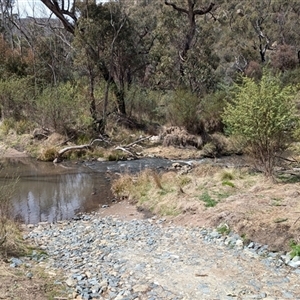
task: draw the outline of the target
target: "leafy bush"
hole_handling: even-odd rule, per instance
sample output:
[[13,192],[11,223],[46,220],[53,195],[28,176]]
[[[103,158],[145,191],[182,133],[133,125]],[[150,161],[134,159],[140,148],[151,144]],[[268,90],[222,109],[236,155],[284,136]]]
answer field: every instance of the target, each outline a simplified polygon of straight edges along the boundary
[[22,78],[12,77],[5,80],[0,80],[0,94],[1,116],[3,119],[12,118],[17,121],[21,120],[30,116],[34,109],[34,105],[32,100],[34,97],[34,90],[32,84],[32,80],[29,78]]
[[273,176],[274,169],[276,162],[276,156],[283,151],[287,149],[288,143],[292,140],[294,130],[299,127],[299,123],[296,118],[296,112],[293,98],[296,96],[294,90],[289,86],[281,88],[278,78],[265,73],[260,82],[256,83],[253,79],[244,77],[241,86],[236,86],[236,90],[232,100],[225,109],[223,116],[224,123],[226,124],[230,133],[240,139],[246,150],[259,164],[266,176]]
[[202,131],[202,125],[200,121],[199,116],[198,108],[200,101],[196,95],[187,90],[182,89],[178,89],[170,99],[170,100],[167,104],[167,116],[168,120],[171,124],[176,126],[185,127],[189,132],[194,133],[201,133],[198,131]]
[[221,115],[224,109],[225,101],[224,101],[228,96],[228,92],[226,87],[222,87],[222,89],[213,93],[206,95],[201,101],[200,109],[201,119],[204,124],[204,128],[207,133],[223,132],[223,126],[222,119]]
[[78,130],[82,130],[85,129],[92,124],[92,120],[88,111],[88,106],[81,102],[80,94],[76,86],[69,83],[65,83],[54,87],[48,87],[44,89],[37,99],[38,119],[38,123],[45,127],[54,128],[58,133],[65,134]]
[[295,48],[294,50],[294,47],[284,44],[286,45],[280,45],[277,50],[273,52],[271,63],[273,67],[282,71],[295,69],[298,66],[299,62],[296,54],[297,52]]
[[154,121],[158,121],[162,120],[163,115],[163,111],[160,103],[162,100],[163,96],[162,92],[158,91],[154,91],[149,89],[143,88],[137,86],[133,86],[126,91],[126,101],[127,113],[129,117],[135,117],[140,122],[147,120],[152,122]]

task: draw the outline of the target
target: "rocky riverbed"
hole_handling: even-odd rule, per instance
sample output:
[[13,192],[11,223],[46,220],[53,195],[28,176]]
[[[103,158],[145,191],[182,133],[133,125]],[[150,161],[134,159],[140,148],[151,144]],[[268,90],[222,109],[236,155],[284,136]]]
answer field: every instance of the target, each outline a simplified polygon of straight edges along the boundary
[[113,299],[117,300],[144,299],[150,300],[167,299],[218,299],[222,300],[231,299],[300,299],[300,280],[299,257],[292,259],[287,254],[268,252],[268,246],[255,243],[245,245],[241,237],[233,233],[224,236],[216,230],[195,227],[191,228],[176,226],[163,219],[152,218],[141,220],[123,220],[109,216],[103,217],[98,213],[90,215],[84,215],[76,220],[59,222],[55,224],[39,224],[33,227],[26,237],[46,252],[48,257],[37,253],[31,258],[37,260],[51,273],[61,269],[66,276],[65,283],[68,287],[70,299]]

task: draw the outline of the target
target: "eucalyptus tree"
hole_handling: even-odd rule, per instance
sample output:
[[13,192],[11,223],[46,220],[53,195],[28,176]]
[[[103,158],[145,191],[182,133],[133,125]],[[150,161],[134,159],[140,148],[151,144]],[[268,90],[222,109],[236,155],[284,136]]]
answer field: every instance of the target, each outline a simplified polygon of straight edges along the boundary
[[161,87],[175,89],[179,87],[188,89],[199,94],[205,94],[214,84],[214,71],[218,63],[218,56],[214,47],[216,37],[214,28],[215,24],[213,13],[216,6],[214,3],[203,2],[194,0],[176,1],[164,1],[156,30],[157,38],[151,53],[157,60],[156,65],[156,77],[158,82]]
[[[181,59],[181,61],[183,61],[187,58],[187,54],[190,49],[191,49],[192,45],[196,32],[197,25],[196,24],[196,16],[201,15],[205,15],[211,12],[215,4],[211,2],[207,7],[203,8],[201,8],[197,7],[197,3],[199,6],[199,1],[195,0],[187,0],[186,6],[179,6],[172,2],[165,0],[165,4],[172,7],[174,10],[185,15],[187,15],[186,16],[188,20],[188,25],[187,27],[185,36],[182,44],[183,44],[179,54]],[[181,75],[184,75],[184,71],[182,63],[181,66],[181,70],[180,68]]]
[[[300,21],[300,9],[297,1],[271,0],[254,1],[250,2],[245,0],[241,1],[233,0],[223,2],[222,9],[218,10],[217,19],[222,24],[223,32],[223,38],[219,41],[218,46],[226,61],[233,63],[237,70],[244,72],[252,60],[262,65],[272,62],[274,57],[277,61],[279,56],[294,56],[289,58],[294,61],[297,59],[297,51],[300,50],[300,35],[297,29]],[[291,51],[286,51],[288,47]]]
[[[144,56],[144,47],[142,41],[144,38],[132,25],[130,18],[127,13],[126,8],[122,1],[111,1],[107,3],[97,3],[93,1],[68,1],[42,0],[43,3],[60,19],[66,30],[74,36],[74,46],[76,50],[77,66],[81,65],[81,70],[83,70],[89,79],[90,93],[90,112],[95,124],[102,125],[98,128],[103,130],[107,113],[108,87],[112,90],[116,100],[116,109],[122,115],[126,115],[125,95],[125,91],[128,85],[132,82],[134,75],[141,71],[146,65],[139,59]],[[94,93],[95,83],[100,76],[107,83],[102,118],[100,117]]]
[[0,3],[0,33],[1,33],[5,36],[6,40],[10,42],[12,47],[13,37],[13,25],[11,21],[14,15],[13,10],[15,0],[1,0]]

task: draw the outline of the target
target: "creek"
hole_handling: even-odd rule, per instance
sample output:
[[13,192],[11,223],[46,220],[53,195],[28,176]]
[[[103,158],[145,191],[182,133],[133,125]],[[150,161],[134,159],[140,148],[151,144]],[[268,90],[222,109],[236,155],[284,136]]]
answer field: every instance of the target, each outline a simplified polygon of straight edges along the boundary
[[237,166],[244,163],[240,157],[223,157],[219,159],[171,160],[160,158],[144,158],[136,160],[120,161],[92,161],[74,162],[68,161],[58,164],[54,164],[50,162],[41,162],[31,158],[8,158],[0,160],[0,202],[1,200],[1,186],[10,183],[16,182],[12,199],[12,211],[14,218],[25,224],[35,224],[39,222],[50,222],[50,223],[73,218],[77,213],[86,213],[97,210],[104,205],[111,205],[115,200],[111,191],[111,180],[121,173],[136,173],[146,168],[158,170],[164,170],[175,162],[182,164],[201,163],[209,163],[230,166]]
[[146,168],[156,169],[169,167],[173,162],[167,159],[151,158],[147,158],[129,161],[107,162],[100,162],[96,161],[75,163],[77,162],[65,162],[57,165],[50,162],[40,162],[30,158],[1,159],[0,187],[8,183],[17,181],[12,199],[12,211],[14,218],[23,223],[30,224],[34,224],[40,222],[55,222],[61,220],[70,219],[80,212],[90,212],[104,205],[110,205],[114,200],[111,191],[111,180],[119,173],[123,173],[128,172],[135,173]]

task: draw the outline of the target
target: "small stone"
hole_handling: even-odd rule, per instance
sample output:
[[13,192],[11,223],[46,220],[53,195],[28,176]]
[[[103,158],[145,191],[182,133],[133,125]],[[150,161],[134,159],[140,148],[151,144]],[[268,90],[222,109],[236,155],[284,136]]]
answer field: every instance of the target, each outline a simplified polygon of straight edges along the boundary
[[74,280],[71,278],[69,278],[64,282],[68,285],[66,286],[73,287],[74,285]]
[[136,293],[143,293],[148,291],[149,287],[148,285],[138,284],[134,286],[133,287],[133,291]]
[[291,261],[287,264],[290,266],[294,268],[296,268],[300,267],[300,261],[295,261],[297,262]]
[[91,278],[92,275],[91,272],[87,271],[86,270],[85,274],[87,278]]
[[252,242],[250,242],[248,246],[248,248],[253,248],[254,247],[254,243]]
[[299,256],[295,256],[292,258],[292,262],[296,262],[300,261],[300,257]]
[[237,240],[235,244],[237,249],[243,249],[244,245],[242,240]]
[[17,258],[12,257],[10,261],[11,261],[10,267],[16,268],[17,267],[21,266],[23,263],[23,261]]

